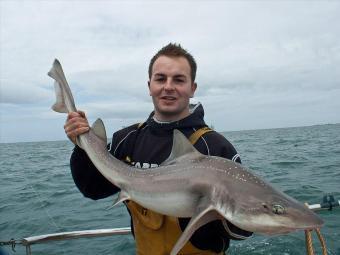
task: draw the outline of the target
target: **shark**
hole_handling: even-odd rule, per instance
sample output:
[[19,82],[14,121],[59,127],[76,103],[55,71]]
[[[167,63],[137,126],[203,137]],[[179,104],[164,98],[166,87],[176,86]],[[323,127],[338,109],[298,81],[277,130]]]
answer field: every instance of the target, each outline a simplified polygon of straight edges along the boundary
[[[126,200],[132,200],[144,207],[162,214],[177,217],[187,217],[192,218],[172,249],[170,255],[177,254],[198,228],[216,219],[227,221],[240,228],[250,232],[267,235],[278,235],[300,230],[308,230],[322,227],[324,221],[304,205],[286,194],[280,191],[241,164],[220,157],[204,155],[197,151],[183,134],[178,130],[174,130],[172,150],[168,158],[158,167],[147,169],[136,168],[119,160],[108,152],[106,132],[102,120],[97,119],[88,132],[78,136],[76,141],[77,145],[83,149],[101,174],[114,185],[121,189],[115,205]],[[55,80],[56,103],[51,107],[55,112],[66,113],[77,111],[72,94],[59,60],[55,59],[48,75]],[[228,228],[227,224],[224,224],[230,235],[235,236]]]

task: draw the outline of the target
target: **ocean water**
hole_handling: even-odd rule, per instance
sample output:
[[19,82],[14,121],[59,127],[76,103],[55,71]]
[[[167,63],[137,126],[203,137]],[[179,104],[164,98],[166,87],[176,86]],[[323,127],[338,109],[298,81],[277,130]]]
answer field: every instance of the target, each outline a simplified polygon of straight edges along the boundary
[[[73,147],[69,141],[0,144],[0,241],[50,233],[68,231],[122,227],[129,226],[129,217],[124,205],[111,209],[107,209],[112,203],[113,197],[97,201],[84,198],[74,185],[69,168],[69,157]],[[305,127],[231,132],[223,133],[234,145],[241,156],[243,164],[281,190],[300,201],[312,204],[320,202],[324,194],[331,193],[340,200],[340,124]],[[71,240],[32,245],[32,254],[134,254],[135,250],[132,235]],[[232,241],[228,254],[283,254],[287,255],[306,254],[304,236],[303,232],[296,232],[291,234],[272,237],[256,235],[245,241]],[[322,231],[326,241],[329,254],[340,254],[340,208],[332,211],[323,211],[318,214],[326,221]],[[25,254],[25,249],[17,244],[15,253],[8,247],[4,248],[9,254]],[[320,245],[314,235],[314,246],[317,254],[321,254]]]

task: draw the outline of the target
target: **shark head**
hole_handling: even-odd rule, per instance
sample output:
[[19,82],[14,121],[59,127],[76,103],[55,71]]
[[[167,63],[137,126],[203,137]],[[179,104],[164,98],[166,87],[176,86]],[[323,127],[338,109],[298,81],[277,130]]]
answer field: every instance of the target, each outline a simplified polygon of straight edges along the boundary
[[[237,225],[238,221],[240,227],[249,231],[267,235],[272,235],[283,234],[298,230],[302,230],[320,228],[323,224],[322,219],[304,205],[292,198],[277,190],[272,189],[269,186],[268,188],[253,195],[248,196],[247,200],[238,204],[232,221]],[[269,192],[265,192],[266,189]]]

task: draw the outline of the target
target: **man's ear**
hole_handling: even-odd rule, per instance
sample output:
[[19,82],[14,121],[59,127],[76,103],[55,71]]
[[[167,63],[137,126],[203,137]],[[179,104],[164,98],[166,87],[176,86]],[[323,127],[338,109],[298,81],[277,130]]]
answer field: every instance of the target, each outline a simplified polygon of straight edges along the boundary
[[195,82],[193,82],[191,86],[191,98],[194,97],[194,94],[197,88],[197,83]]
[[146,83],[148,83],[149,93],[150,97],[151,96],[150,85],[150,80]]

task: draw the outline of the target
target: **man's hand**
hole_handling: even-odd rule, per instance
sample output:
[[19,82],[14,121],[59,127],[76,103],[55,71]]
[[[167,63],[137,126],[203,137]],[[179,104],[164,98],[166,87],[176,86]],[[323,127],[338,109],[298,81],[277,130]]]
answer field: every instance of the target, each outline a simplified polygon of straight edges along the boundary
[[71,112],[69,113],[65,124],[64,127],[65,132],[69,139],[75,144],[76,144],[76,137],[80,135],[89,131],[90,129],[90,125],[89,127],[88,121],[83,111],[78,111],[76,112]]

